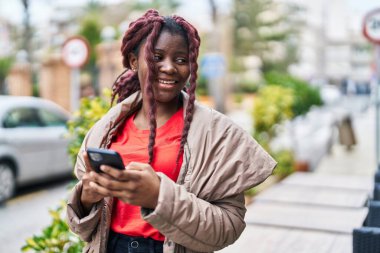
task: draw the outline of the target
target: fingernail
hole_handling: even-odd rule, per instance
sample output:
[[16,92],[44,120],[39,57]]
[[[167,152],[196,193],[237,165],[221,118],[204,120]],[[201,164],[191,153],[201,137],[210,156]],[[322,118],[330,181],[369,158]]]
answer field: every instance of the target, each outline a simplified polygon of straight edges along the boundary
[[100,168],[101,171],[105,172],[106,170],[105,166],[103,165],[101,165]]

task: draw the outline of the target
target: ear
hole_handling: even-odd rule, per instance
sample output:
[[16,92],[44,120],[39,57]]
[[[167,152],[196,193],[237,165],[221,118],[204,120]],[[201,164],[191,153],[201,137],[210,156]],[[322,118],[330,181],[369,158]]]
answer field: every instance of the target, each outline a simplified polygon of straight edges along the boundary
[[128,56],[129,62],[129,66],[130,64],[131,69],[138,69],[138,60],[137,56],[133,53],[129,53]]

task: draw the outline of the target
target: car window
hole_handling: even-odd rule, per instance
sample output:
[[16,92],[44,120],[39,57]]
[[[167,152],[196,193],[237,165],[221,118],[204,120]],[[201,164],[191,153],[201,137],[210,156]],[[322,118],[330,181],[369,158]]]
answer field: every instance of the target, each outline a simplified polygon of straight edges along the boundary
[[6,128],[27,127],[40,127],[43,125],[39,118],[39,117],[35,108],[28,108],[24,107],[26,108],[19,108],[13,109],[10,111],[8,113],[5,117],[3,122],[3,126]]
[[46,126],[66,126],[66,120],[63,116],[48,110],[44,109],[39,109],[39,115],[45,127]]

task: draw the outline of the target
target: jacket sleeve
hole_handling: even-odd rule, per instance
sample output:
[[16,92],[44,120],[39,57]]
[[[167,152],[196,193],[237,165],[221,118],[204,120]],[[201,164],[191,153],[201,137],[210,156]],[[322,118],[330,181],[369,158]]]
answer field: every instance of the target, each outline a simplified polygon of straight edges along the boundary
[[235,242],[245,228],[244,216],[246,211],[244,204],[244,197],[243,193],[232,196],[210,203],[199,198],[186,190],[184,186],[175,183],[163,174],[159,173],[161,180],[160,190],[158,204],[154,210],[151,210],[142,208],[142,215],[144,219],[166,236],[178,244],[195,251],[207,252],[219,250]]
[[73,189],[68,201],[67,206],[67,221],[69,226],[72,231],[80,237],[83,241],[90,242],[93,234],[96,230],[101,216],[101,211],[103,204],[103,200],[95,204],[89,214],[85,216],[80,202],[80,198],[82,187],[81,181],[80,180]]

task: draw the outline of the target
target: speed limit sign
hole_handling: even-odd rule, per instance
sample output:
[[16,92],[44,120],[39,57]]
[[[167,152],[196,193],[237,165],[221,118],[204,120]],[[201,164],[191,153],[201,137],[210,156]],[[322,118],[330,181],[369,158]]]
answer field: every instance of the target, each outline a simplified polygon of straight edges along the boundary
[[87,40],[85,38],[78,36],[74,36],[65,41],[62,48],[62,58],[66,65],[67,65],[72,68],[79,68],[83,66],[88,60],[89,56],[89,48]]
[[363,26],[363,33],[366,38],[370,41],[376,44],[380,44],[380,9],[375,9],[367,14],[364,19]]

